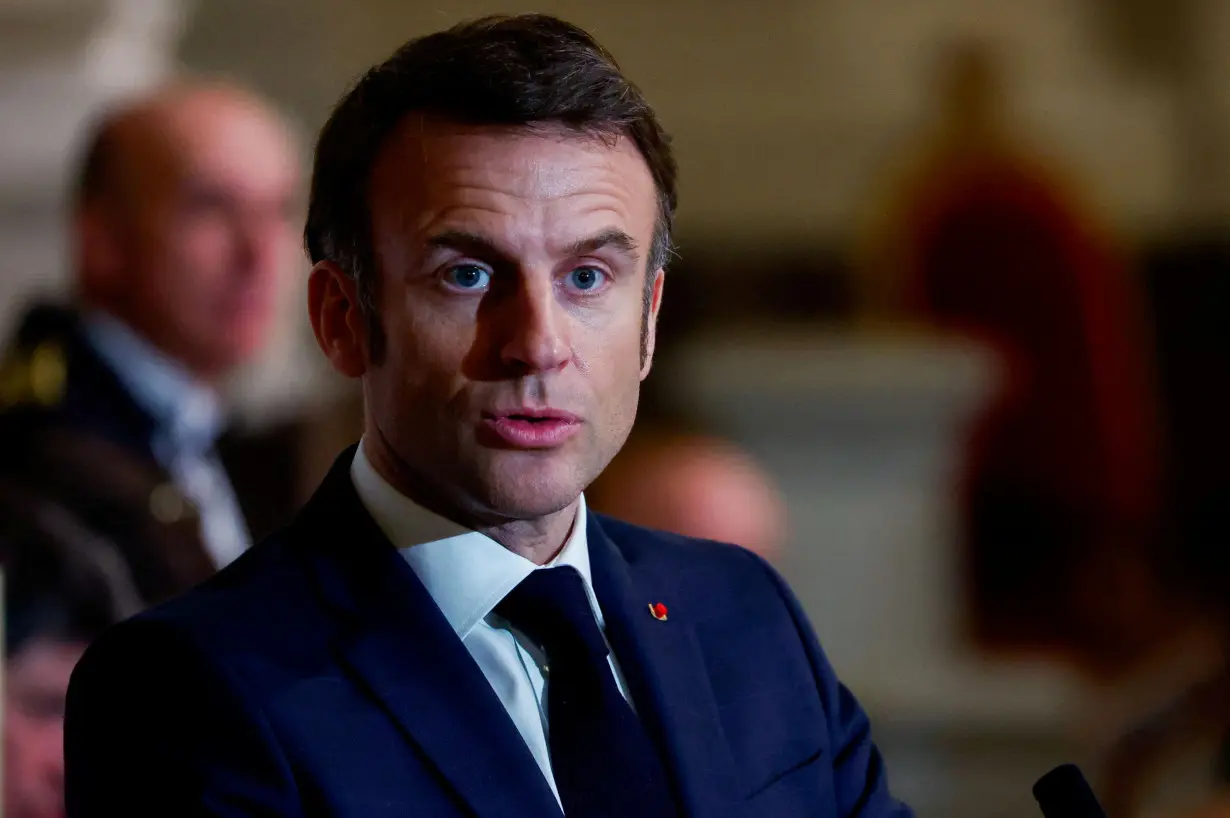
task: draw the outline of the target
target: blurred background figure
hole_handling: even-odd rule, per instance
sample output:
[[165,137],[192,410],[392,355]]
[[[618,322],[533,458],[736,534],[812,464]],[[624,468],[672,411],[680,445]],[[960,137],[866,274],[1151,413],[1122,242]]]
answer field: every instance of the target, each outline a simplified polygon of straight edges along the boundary
[[787,532],[786,510],[772,477],[735,445],[717,438],[688,433],[636,433],[587,494],[595,510],[638,525],[680,534],[741,545],[772,561],[778,556]]
[[31,514],[49,503],[121,551],[143,596],[153,602],[191,586],[235,558],[288,514],[295,475],[277,471],[277,458],[248,456],[230,478],[224,465],[226,411],[219,390],[225,376],[260,353],[269,335],[298,229],[299,163],[288,129],[271,107],[252,93],[229,85],[185,84],[169,87],[116,107],[101,118],[88,141],[70,205],[74,289],[71,302],[35,305],[22,319],[0,368],[0,500],[13,515]]
[[890,228],[879,239],[878,251],[888,256],[883,307],[935,327],[966,334],[996,350],[1002,380],[970,434],[962,489],[975,638],[994,650],[1063,650],[1088,669],[1113,672],[1136,660],[1150,640],[1171,632],[1168,607],[1150,579],[1160,503],[1159,438],[1143,297],[1116,246],[1065,171],[1018,136],[999,64],[986,44],[961,41],[944,50],[934,96],[935,122],[901,188]]
[[24,528],[18,520],[6,515],[0,519],[0,564],[5,572],[6,590],[4,624],[3,814],[12,818],[60,818],[63,814],[63,724],[66,694],[71,673],[86,646],[106,628],[139,610],[141,603],[122,566],[90,542],[90,532],[77,528],[69,518],[48,516],[44,529]]

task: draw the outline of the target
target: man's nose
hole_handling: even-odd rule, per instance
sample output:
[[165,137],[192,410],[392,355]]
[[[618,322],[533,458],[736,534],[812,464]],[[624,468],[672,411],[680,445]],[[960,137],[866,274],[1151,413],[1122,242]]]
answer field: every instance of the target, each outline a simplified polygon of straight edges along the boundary
[[521,280],[516,291],[508,295],[504,345],[501,350],[501,358],[505,364],[530,372],[545,372],[563,368],[571,358],[571,347],[568,336],[569,317],[557,298],[553,282],[547,276],[535,277]]

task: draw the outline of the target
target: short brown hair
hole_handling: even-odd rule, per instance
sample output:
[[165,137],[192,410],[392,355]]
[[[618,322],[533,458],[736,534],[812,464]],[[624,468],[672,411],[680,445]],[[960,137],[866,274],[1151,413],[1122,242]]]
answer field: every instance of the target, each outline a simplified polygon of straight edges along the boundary
[[383,343],[376,307],[377,279],[368,197],[372,167],[387,138],[409,113],[422,113],[469,125],[519,126],[558,125],[588,135],[630,137],[649,166],[659,198],[659,214],[646,270],[647,288],[652,287],[651,273],[664,265],[671,253],[671,235],[677,200],[677,171],[668,136],[639,89],[624,77],[612,55],[581,28],[546,14],[483,17],[406,43],[387,60],[368,71],[340,101],[323,128],[316,147],[308,215],[304,233],[306,250],[312,262],[332,261],[357,283],[361,308],[372,331],[373,353],[378,356]]

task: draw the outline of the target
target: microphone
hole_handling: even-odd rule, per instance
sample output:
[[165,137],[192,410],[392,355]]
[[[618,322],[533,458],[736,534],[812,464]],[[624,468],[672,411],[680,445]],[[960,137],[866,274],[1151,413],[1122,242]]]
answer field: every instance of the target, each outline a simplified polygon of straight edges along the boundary
[[1106,818],[1106,815],[1080,769],[1072,764],[1064,764],[1052,770],[1037,781],[1033,788],[1033,793],[1040,806],[1045,818]]

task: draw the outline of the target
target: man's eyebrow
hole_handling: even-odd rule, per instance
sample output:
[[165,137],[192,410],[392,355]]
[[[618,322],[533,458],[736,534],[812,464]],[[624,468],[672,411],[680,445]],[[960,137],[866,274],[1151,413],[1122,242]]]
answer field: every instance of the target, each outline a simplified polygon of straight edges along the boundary
[[635,259],[639,257],[637,241],[626,232],[617,228],[610,228],[587,238],[576,241],[566,248],[566,253],[571,256],[578,256],[587,255],[605,248],[611,248]]
[[454,250],[463,254],[481,258],[502,260],[507,258],[506,254],[501,251],[492,240],[480,234],[462,230],[447,230],[430,236],[425,242],[428,248]]
[[[507,260],[508,256],[490,239],[480,234],[462,230],[446,230],[431,236],[425,242],[428,247],[453,250],[467,255],[494,260]],[[565,254],[572,257],[591,254],[600,250],[610,248],[629,256],[634,260],[639,258],[639,247],[635,239],[628,233],[618,228],[609,228],[589,237],[577,240],[564,248]]]

